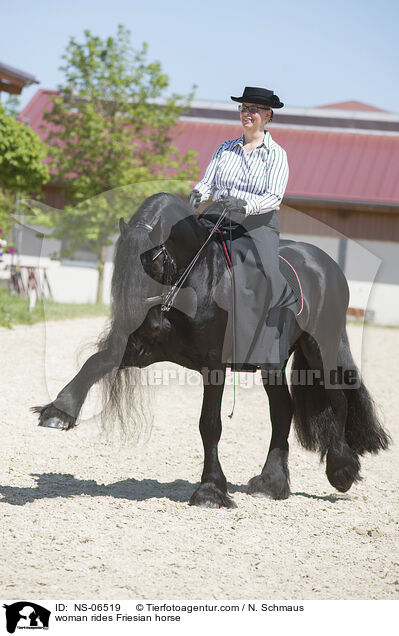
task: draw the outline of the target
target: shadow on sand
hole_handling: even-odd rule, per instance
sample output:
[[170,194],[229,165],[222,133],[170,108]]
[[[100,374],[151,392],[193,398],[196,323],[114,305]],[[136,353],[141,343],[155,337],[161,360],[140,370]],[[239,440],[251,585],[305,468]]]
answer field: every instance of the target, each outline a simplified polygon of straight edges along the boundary
[[[29,487],[0,486],[1,503],[7,503],[13,505],[24,505],[40,499],[67,498],[83,495],[93,497],[111,497],[115,499],[124,499],[132,501],[143,501],[155,498],[166,498],[175,502],[187,502],[194,490],[200,484],[178,479],[171,482],[163,483],[153,479],[146,479],[140,480],[128,479],[106,485],[100,484],[93,480],[76,479],[73,475],[60,473],[45,473],[39,474],[33,473],[32,475],[36,480],[35,486]],[[334,503],[350,497],[337,494],[323,496],[313,495],[302,492],[296,492],[291,495]],[[239,485],[228,483],[228,490],[230,494],[246,492],[246,485]]]

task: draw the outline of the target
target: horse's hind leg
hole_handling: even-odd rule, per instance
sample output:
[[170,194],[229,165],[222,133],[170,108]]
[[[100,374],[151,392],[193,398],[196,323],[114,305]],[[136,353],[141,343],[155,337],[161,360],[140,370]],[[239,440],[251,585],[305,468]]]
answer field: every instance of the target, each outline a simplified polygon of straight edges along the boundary
[[288,440],[293,412],[292,401],[286,382],[285,369],[278,371],[270,371],[262,373],[263,384],[268,396],[272,428],[272,434],[267,459],[260,475],[254,477],[248,482],[247,493],[254,495],[266,495],[276,499],[286,499],[290,494],[288,460]]
[[[204,384],[204,392],[202,409],[200,421],[200,431],[204,449],[204,466],[200,485],[191,496],[189,503],[196,506],[216,508],[224,507],[233,508],[237,506],[227,493],[227,483],[218,458],[218,443],[220,439],[222,429],[221,418],[221,404],[225,380],[225,370],[219,370],[215,373],[209,374],[203,374]],[[215,376],[213,383],[208,381]]]
[[347,399],[343,390],[338,388],[334,389],[326,389],[334,414],[335,423],[331,422],[331,440],[327,451],[326,464],[326,474],[330,484],[340,492],[346,492],[352,486],[353,482],[360,480],[360,462],[356,453],[354,453],[347,443],[345,437],[345,425],[347,420],[348,408]]
[[39,426],[67,430],[75,426],[77,418],[89,390],[93,384],[97,382],[118,365],[119,361],[109,349],[105,349],[96,353],[89,358],[78,373],[59,393],[56,399],[52,402],[42,407],[35,407],[31,410],[39,414]]
[[348,401],[344,390],[338,386],[331,385],[332,378],[342,365],[342,361],[339,355],[339,345],[330,339],[330,348],[321,353],[321,349],[314,339],[308,335],[301,337],[300,346],[295,353],[293,365],[293,371],[306,370],[313,371],[310,375],[314,378],[319,378],[321,382],[314,382],[303,385],[294,383],[292,387],[294,400],[295,418],[295,426],[302,445],[310,450],[319,450],[322,457],[326,456],[326,471],[327,477],[332,486],[341,492],[346,492],[354,482],[360,480],[360,464],[358,456],[349,446],[346,440],[346,426],[348,414]]

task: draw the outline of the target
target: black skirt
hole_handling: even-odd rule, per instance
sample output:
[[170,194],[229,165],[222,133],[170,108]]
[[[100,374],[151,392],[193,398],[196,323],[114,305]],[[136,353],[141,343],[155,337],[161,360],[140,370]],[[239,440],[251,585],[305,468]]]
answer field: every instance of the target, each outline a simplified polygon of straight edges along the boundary
[[[295,324],[295,299],[292,291],[279,269],[279,241],[280,231],[278,218],[276,210],[264,213],[247,216],[234,212],[227,216],[219,228],[230,253],[232,266],[233,290],[223,351],[223,361],[237,371],[245,371],[252,367],[266,370],[283,368],[289,354],[290,340]],[[204,223],[211,227],[217,220],[219,215],[214,214],[210,205],[202,217]]]

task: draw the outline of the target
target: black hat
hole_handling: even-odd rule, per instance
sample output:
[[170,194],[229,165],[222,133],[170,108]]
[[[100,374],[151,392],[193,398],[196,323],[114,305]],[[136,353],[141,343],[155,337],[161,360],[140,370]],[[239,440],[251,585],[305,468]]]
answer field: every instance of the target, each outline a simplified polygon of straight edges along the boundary
[[235,97],[231,96],[231,100],[238,102],[246,102],[268,106],[272,108],[281,108],[285,105],[280,100],[278,96],[272,91],[267,89],[256,87],[245,87],[243,95],[240,97]]

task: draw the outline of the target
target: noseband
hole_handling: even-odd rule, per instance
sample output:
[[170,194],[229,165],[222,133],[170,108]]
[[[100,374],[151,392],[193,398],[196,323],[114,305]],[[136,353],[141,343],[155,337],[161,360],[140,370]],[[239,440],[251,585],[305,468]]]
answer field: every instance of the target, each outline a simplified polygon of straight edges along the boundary
[[[152,261],[154,261],[162,255],[163,255],[163,268],[165,272],[165,285],[170,286],[172,282],[173,273],[175,268],[174,260],[167,249],[165,244],[161,244],[156,254],[152,257]],[[149,297],[145,300],[148,302],[153,303],[157,301],[161,302],[161,311],[167,311],[171,308],[165,309],[165,300],[167,293],[164,294],[159,296]],[[139,228],[145,229],[150,232],[153,230],[153,227],[146,223],[140,221],[134,227]]]
[[[186,268],[178,280],[171,286],[170,290],[161,296],[148,298],[147,301],[152,301],[161,300],[161,312],[168,312],[173,305],[176,295],[188,277],[197,262],[198,261],[203,250],[211,239],[213,235],[218,230],[229,210],[225,209],[220,216],[217,222],[209,234],[209,235],[192,260]],[[164,259],[164,264],[167,274],[167,285],[171,285],[172,268],[174,265],[174,261],[166,248],[165,244],[161,244],[158,251],[152,259],[153,261],[163,253]],[[139,221],[135,227],[138,227],[152,231],[153,227],[143,222]]]

